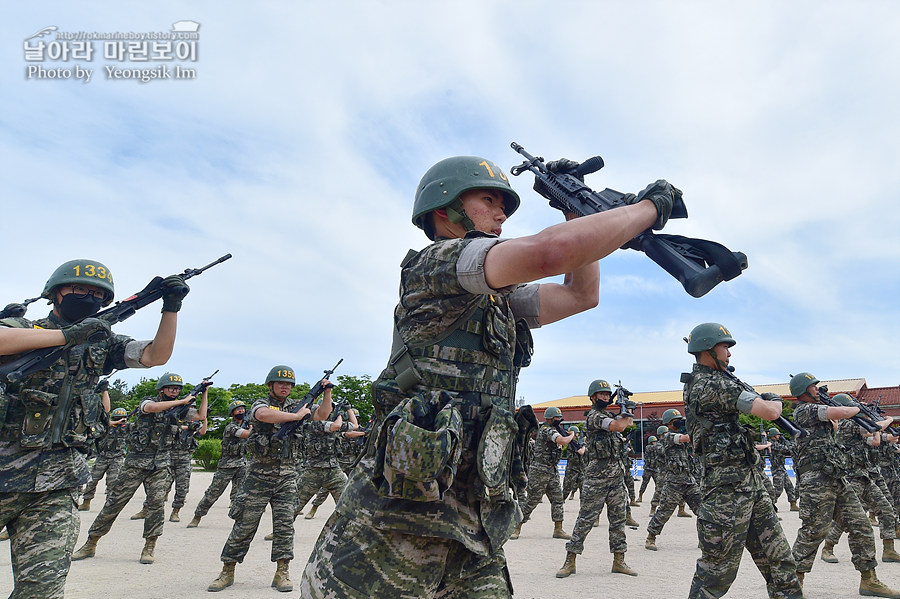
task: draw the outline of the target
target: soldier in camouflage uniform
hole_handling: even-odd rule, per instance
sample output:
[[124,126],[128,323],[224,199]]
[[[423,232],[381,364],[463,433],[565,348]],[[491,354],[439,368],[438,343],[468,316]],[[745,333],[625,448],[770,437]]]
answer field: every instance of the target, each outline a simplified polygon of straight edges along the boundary
[[689,447],[692,438],[684,432],[684,419],[678,410],[670,409],[664,412],[662,420],[667,429],[660,437],[660,444],[663,446],[666,476],[660,494],[659,504],[648,526],[648,536],[645,542],[645,549],[656,551],[656,536],[660,533],[677,507],[683,502],[687,502],[694,513],[698,512],[701,497],[699,485],[693,474],[694,470]]
[[[95,495],[96,488],[101,479],[106,475],[106,482],[107,494],[112,487],[122,467],[125,457],[127,426],[127,411],[123,408],[115,408],[110,414],[110,422],[106,432],[96,443],[98,454],[91,472],[91,481],[87,485],[79,511],[88,511],[92,500]],[[103,392],[108,401],[108,392]]]
[[[288,397],[295,384],[294,370],[290,366],[278,365],[271,369],[266,378],[269,393],[268,397],[254,402],[245,418],[251,418],[252,430],[247,442],[249,458],[246,476],[228,514],[235,522],[221,554],[223,570],[207,589],[213,593],[233,585],[235,564],[243,560],[257,531],[260,520],[267,506],[271,504],[274,535],[270,560],[278,564],[271,586],[282,592],[293,591],[293,584],[289,577],[289,564],[293,557],[293,520],[297,504],[297,475],[295,447],[296,434],[280,439],[275,436],[283,424],[304,419],[312,413],[307,406],[295,412],[291,411],[301,400]],[[326,420],[332,409],[330,381],[322,380],[325,389],[322,402],[314,413],[311,428],[321,430],[332,424]]]
[[[528,475],[527,500],[523,507],[523,519],[510,538],[518,539],[522,525],[530,519],[530,515],[546,494],[551,504],[551,516],[554,523],[553,538],[570,539],[571,537],[562,528],[564,513],[564,498],[560,484],[557,466],[561,456],[562,448],[574,441],[576,432],[574,428],[564,437],[557,428],[562,421],[562,411],[557,407],[546,408],[544,415],[545,421],[537,432],[534,455]],[[582,446],[576,450],[583,455],[585,450]]]
[[879,581],[875,573],[876,559],[873,533],[862,505],[846,478],[849,468],[849,460],[836,442],[833,421],[851,418],[860,412],[857,406],[828,406],[818,403],[819,390],[816,385],[819,381],[811,373],[803,372],[791,378],[789,391],[801,402],[793,414],[794,422],[810,434],[794,439],[796,454],[795,468],[800,484],[800,516],[802,524],[792,549],[801,583],[805,574],[811,570],[818,547],[826,537],[832,520],[838,521],[843,529],[848,531],[853,566],[862,574],[859,589],[861,595],[884,597],[900,597],[900,592],[890,588]]
[[566,545],[567,554],[563,567],[555,574],[558,579],[576,573],[576,556],[583,552],[585,540],[606,504],[609,524],[609,547],[614,556],[611,572],[634,576],[638,575],[625,564],[624,555],[627,550],[626,536],[624,531],[626,520],[627,492],[622,482],[624,466],[621,457],[625,439],[620,433],[633,424],[633,416],[627,412],[616,415],[607,410],[611,402],[611,387],[606,380],[594,380],[587,391],[592,403],[585,426],[586,434],[585,448],[589,457],[586,470],[580,509],[571,539]]
[[170,522],[180,522],[180,510],[185,504],[186,496],[189,491],[192,468],[192,460],[193,454],[199,446],[199,439],[207,432],[208,422],[205,418],[200,422],[200,427],[192,426],[188,423],[183,422],[179,424],[181,430],[176,436],[176,440],[172,450],[172,460],[173,478],[166,492],[167,496],[174,484],[175,493],[172,505],[172,511],[169,518]]
[[221,455],[213,479],[195,510],[194,517],[186,528],[193,528],[198,526],[201,520],[221,495],[230,482],[231,486],[230,499],[232,505],[247,471],[245,452],[246,441],[251,432],[249,416],[247,420],[247,426],[243,426],[246,410],[244,401],[236,400],[229,405],[228,410],[232,419],[226,426],[223,432]]
[[[108,533],[117,517],[142,484],[147,489],[146,508],[143,531],[145,545],[140,558],[140,563],[153,564],[156,541],[163,531],[165,495],[172,478],[171,451],[181,430],[173,409],[190,404],[196,398],[191,393],[178,400],[183,384],[182,377],[174,373],[164,373],[157,381],[157,397],[146,397],[138,406],[136,421],[131,425],[127,442],[128,450],[124,464],[115,486],[107,496],[104,506],[89,529],[87,542],[72,556],[73,561],[95,557],[98,540]],[[205,421],[209,389],[204,387],[199,408],[189,410],[188,420]]]
[[[320,535],[301,581],[302,597],[442,596],[507,597],[512,593],[502,547],[522,517],[510,484],[522,473],[520,454],[516,453],[514,405],[516,376],[531,358],[529,327],[550,323],[596,305],[599,298],[598,260],[650,225],[661,229],[679,192],[663,180],[626,201],[633,205],[568,221],[530,237],[499,242],[503,222],[520,203],[501,168],[478,157],[455,157],[440,162],[427,172],[417,189],[412,219],[435,242],[419,252],[410,252],[402,263],[400,299],[394,314],[394,346],[388,366],[372,385],[376,422],[366,454],[355,468],[336,508]],[[568,272],[561,284],[520,285],[549,276]],[[550,168],[574,168],[572,161],[559,161]]]
[[736,578],[744,548],[748,550],[765,581],[769,598],[802,599],[802,593],[790,547],[763,482],[768,478],[758,466],[761,458],[754,445],[751,432],[740,423],[739,414],[750,414],[771,422],[782,416],[781,396],[769,393],[759,395],[722,373],[727,369],[734,340],[729,331],[719,323],[704,323],[695,327],[688,338],[688,350],[695,358],[693,369],[685,382],[684,397],[687,426],[696,455],[702,460],[702,499],[698,510],[691,506],[698,518],[697,527],[701,550],[688,599],[705,599],[724,596]]
[[661,481],[659,468],[661,457],[659,450],[661,448],[655,435],[651,435],[647,440],[647,445],[644,447],[643,456],[644,463],[643,468],[642,481],[637,499],[638,503],[642,502],[644,493],[651,479],[654,481],[654,497],[651,501],[651,512],[655,512],[657,504],[655,501],[656,495],[656,489],[661,485]]
[[786,471],[786,458],[792,455],[793,443],[785,438],[779,429],[772,427],[769,431],[769,439],[771,443],[770,454],[770,464],[772,476],[772,482],[775,495],[773,501],[777,501],[783,491],[786,492],[790,505],[790,511],[799,511],[795,488]]
[[[881,432],[867,433],[853,420],[840,420],[835,439],[845,451],[850,460],[850,469],[845,479],[860,501],[863,507],[877,514],[883,546],[882,562],[900,562],[900,556],[893,547],[896,536],[897,518],[889,499],[885,497],[877,482],[881,475],[870,451],[873,445],[880,444]],[[823,562],[837,562],[833,554],[833,548],[839,541],[844,531],[839,521],[833,521],[823,547],[822,554]],[[850,397],[845,394],[839,394],[834,398],[841,403],[851,403]]]
[[[574,499],[575,492],[580,491],[583,483],[585,460],[582,454],[572,448],[566,449],[567,458],[562,490],[563,499]],[[576,431],[576,440],[579,436]]]
[[[333,496],[336,502],[345,485],[348,474],[357,457],[360,448],[358,439],[366,435],[360,430],[355,410],[350,407],[339,409],[340,418],[346,416],[348,420],[334,436],[332,453],[343,476],[343,482],[337,492],[337,496]],[[314,518],[318,508],[326,501],[327,497],[333,491],[328,486],[322,485],[316,494],[311,507],[304,519],[310,519]],[[306,503],[301,501],[304,495],[303,471],[301,468],[298,490],[301,497],[300,510],[304,508]]]
[[174,347],[177,313],[188,288],[179,276],[163,280],[165,296],[160,324],[153,341],[137,341],[125,336],[111,334],[108,322],[90,317],[113,301],[114,289],[110,271],[97,261],[81,259],[64,263],[51,275],[41,295],[54,305],[48,317],[33,322],[22,317],[0,319],[0,362],[7,363],[18,355],[35,349],[65,346],[67,350],[58,361],[0,389],[0,528],[10,532],[13,574],[15,578],[14,598],[61,598],[80,524],[75,501],[82,485],[90,481],[85,455],[94,434],[100,433],[100,398],[94,391],[100,377],[116,369],[148,367],[166,363]]
[[883,479],[888,489],[888,497],[895,509],[895,513],[900,511],[900,464],[898,464],[898,437],[886,431],[882,433],[881,444],[877,447],[876,459]]
[[622,433],[617,432],[620,438],[620,459],[622,463],[623,482],[628,498],[626,505],[626,524],[633,529],[639,528],[639,523],[633,519],[631,508],[639,505],[635,500],[636,496],[635,491],[635,482],[633,474],[633,460],[631,457],[631,449],[630,442]]

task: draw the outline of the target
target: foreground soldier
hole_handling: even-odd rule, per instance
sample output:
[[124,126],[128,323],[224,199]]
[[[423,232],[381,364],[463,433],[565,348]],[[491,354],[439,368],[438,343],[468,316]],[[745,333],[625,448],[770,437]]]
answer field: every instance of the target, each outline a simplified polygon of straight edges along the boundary
[[706,323],[695,326],[688,339],[688,352],[694,355],[696,362],[684,388],[684,399],[688,428],[695,451],[703,464],[702,491],[703,497],[698,511],[691,505],[698,517],[697,528],[702,554],[698,560],[688,599],[705,599],[724,596],[736,578],[744,548],[748,550],[766,582],[768,597],[782,599],[802,599],[802,593],[790,547],[779,522],[770,496],[764,484],[765,474],[758,466],[761,459],[750,434],[739,421],[739,414],[750,414],[772,422],[782,415],[781,397],[769,392],[759,397],[722,373],[728,366],[734,340],[728,330],[718,323]]
[[795,423],[810,434],[794,441],[797,458],[795,467],[800,483],[800,516],[802,524],[792,549],[801,583],[805,574],[811,571],[818,547],[826,537],[832,520],[837,521],[848,533],[853,565],[861,574],[859,595],[898,598],[900,593],[880,582],[875,574],[876,559],[873,533],[862,505],[846,479],[849,463],[842,449],[835,441],[833,421],[851,418],[860,412],[857,406],[827,406],[818,403],[818,380],[812,374],[804,372],[794,376],[790,382],[790,391],[801,403],[795,410],[793,416]]
[[[293,584],[289,577],[289,564],[293,557],[293,520],[297,502],[297,476],[294,434],[282,440],[275,437],[283,423],[301,420],[312,413],[307,406],[296,412],[289,411],[301,400],[288,397],[295,384],[294,370],[290,366],[279,365],[272,368],[265,379],[270,392],[268,397],[254,402],[245,418],[251,418],[252,430],[247,442],[249,449],[249,461],[246,477],[228,514],[236,521],[221,553],[224,568],[207,589],[212,592],[220,591],[233,584],[235,564],[243,561],[267,505],[271,505],[274,537],[271,552],[271,561],[278,563],[271,586],[282,592],[293,591]],[[325,381],[326,388],[321,403],[309,425],[321,429],[332,424],[325,420],[332,410],[330,382]]]
[[[189,404],[195,398],[190,394],[181,399],[177,399],[183,386],[183,377],[174,373],[164,373],[156,383],[157,397],[146,397],[138,406],[136,420],[131,426],[128,441],[128,450],[123,468],[103,507],[88,531],[88,538],[84,545],[72,555],[72,560],[78,560],[95,557],[98,540],[108,533],[117,517],[142,484],[147,491],[143,532],[145,544],[139,560],[143,564],[152,564],[155,559],[155,548],[158,537],[162,535],[164,523],[165,495],[170,486],[172,477],[171,450],[182,430],[170,410]],[[205,420],[209,389],[203,389],[200,408],[191,411],[190,420]]]
[[194,517],[186,528],[194,528],[198,526],[201,520],[224,491],[227,486],[231,484],[230,498],[233,505],[241,484],[246,475],[246,464],[245,451],[246,441],[251,432],[250,427],[241,427],[246,411],[245,403],[237,399],[229,405],[228,410],[232,420],[227,424],[223,433],[221,455],[213,479],[195,510]]
[[[678,191],[662,181],[629,200],[633,205],[573,220],[549,228],[532,236],[500,242],[497,238],[507,217],[515,213],[520,200],[497,165],[478,157],[455,157],[439,162],[426,173],[417,189],[412,221],[436,242],[420,252],[411,252],[402,264],[400,300],[394,312],[395,342],[388,366],[372,386],[376,423],[365,456],[354,469],[341,500],[320,535],[301,581],[302,597],[471,597],[508,597],[512,593],[502,546],[519,523],[520,511],[511,488],[510,471],[521,471],[521,463],[511,461],[517,428],[514,416],[515,381],[519,368],[531,361],[528,328],[550,323],[597,305],[599,290],[598,261],[649,226],[663,227]],[[524,283],[567,272],[564,283],[520,286]]]
[[627,413],[616,415],[606,410],[611,402],[611,386],[604,380],[594,380],[589,387],[588,394],[592,402],[592,407],[588,414],[585,427],[586,433],[585,447],[588,457],[579,513],[571,539],[566,545],[567,554],[564,565],[556,574],[557,579],[576,573],[576,556],[583,552],[585,540],[606,504],[609,524],[609,547],[614,556],[611,572],[638,576],[625,562],[624,555],[627,550],[626,536],[624,530],[626,522],[626,509],[629,499],[626,488],[622,483],[624,466],[621,456],[624,439],[620,433],[633,424],[633,415]]
[[[125,458],[127,427],[127,409],[119,407],[111,411],[109,427],[103,437],[96,442],[97,451],[98,455],[93,466],[91,473],[92,480],[86,487],[82,503],[79,507],[79,511],[89,511],[97,486],[101,479],[106,475],[106,488],[108,494],[121,470]],[[108,402],[108,393],[104,390],[106,397]]]
[[5,387],[6,408],[0,428],[0,530],[5,526],[12,536],[12,562],[15,579],[14,597],[61,598],[80,524],[74,499],[81,486],[89,481],[89,473],[84,456],[91,438],[84,431],[97,428],[101,401],[94,391],[100,377],[116,369],[149,367],[163,364],[170,358],[175,341],[176,314],[189,287],[177,276],[164,279],[165,295],[159,327],[153,341],[137,341],[125,336],[112,334],[106,321],[89,318],[114,300],[114,283],[108,269],[99,262],[83,259],[70,261],[55,269],[41,295],[54,305],[49,317],[33,322],[21,317],[0,320],[0,355],[4,363],[19,353],[41,348],[67,346],[67,354],[51,366]]

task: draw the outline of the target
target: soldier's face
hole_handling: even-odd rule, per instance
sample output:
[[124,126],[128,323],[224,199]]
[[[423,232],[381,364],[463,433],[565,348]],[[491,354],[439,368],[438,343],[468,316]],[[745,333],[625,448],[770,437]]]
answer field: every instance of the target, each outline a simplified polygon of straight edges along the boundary
[[164,396],[168,399],[173,399],[177,398],[178,394],[180,393],[181,387],[172,385],[162,387],[162,392]]
[[466,214],[473,222],[477,230],[487,233],[492,233],[499,236],[506,218],[503,195],[495,190],[479,189],[467,191],[460,196]]
[[818,387],[814,384],[812,384],[807,387],[807,392],[811,398],[814,398],[818,397]]
[[293,388],[293,384],[288,382],[279,381],[271,382],[271,390],[274,397],[278,399],[283,400],[287,398]]
[[731,353],[728,344],[724,342],[715,345],[712,350],[716,355],[719,361],[726,366],[728,365],[730,359]]

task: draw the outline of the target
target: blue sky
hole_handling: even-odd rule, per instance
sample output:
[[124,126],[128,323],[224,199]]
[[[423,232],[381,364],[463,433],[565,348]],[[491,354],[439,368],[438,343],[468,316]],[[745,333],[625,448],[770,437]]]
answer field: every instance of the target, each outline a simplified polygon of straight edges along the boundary
[[[274,363],[290,363],[307,382],[344,356],[340,373],[377,376],[386,361],[401,258],[428,240],[409,223],[413,191],[421,175],[436,161],[455,154],[482,155],[509,169],[520,161],[508,145],[515,140],[535,155],[581,159],[602,154],[607,167],[586,179],[593,187],[636,191],[660,177],[682,188],[691,218],[667,226],[667,232],[717,240],[749,256],[750,269],[697,300],[642,254],[620,251],[602,261],[600,307],[537,332],[534,364],[522,373],[518,393],[531,403],[584,393],[592,378],[620,380],[633,391],[677,390],[679,373],[691,366],[682,338],[700,321],[722,321],[738,340],[732,361],[742,379],[754,384],[784,382],[789,372],[810,370],[823,379],[865,377],[871,386],[898,385],[900,218],[898,188],[900,6],[893,2],[460,2],[440,5],[420,2],[260,3],[245,5],[159,1],[149,5],[50,2],[4,6],[2,16],[0,142],[6,217],[0,223],[7,260],[3,303],[37,295],[54,267],[75,256],[99,259],[113,270],[120,299],[143,287],[150,278],[205,264],[230,251],[235,258],[195,280],[180,318],[177,351],[167,367],[193,381],[219,367],[218,384],[259,381]],[[79,66],[95,69],[91,82],[27,79],[23,40],[49,24],[63,31],[166,31],[179,19],[200,22],[195,80],[138,82],[105,78],[103,52]],[[530,234],[559,221],[560,215],[531,190],[530,177],[511,180],[524,204],[503,230],[508,237]],[[116,328],[139,339],[153,336],[159,311],[151,307]],[[122,373],[129,383],[164,369]],[[32,305],[28,315],[43,315],[44,303]]]

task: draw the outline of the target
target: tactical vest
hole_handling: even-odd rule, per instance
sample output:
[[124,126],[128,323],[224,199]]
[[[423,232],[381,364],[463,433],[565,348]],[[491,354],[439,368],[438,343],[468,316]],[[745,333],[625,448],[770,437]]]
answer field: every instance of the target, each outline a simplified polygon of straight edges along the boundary
[[97,451],[101,456],[108,457],[116,457],[120,455],[124,455],[127,435],[127,429],[125,425],[110,426],[106,434],[96,442]]
[[[254,460],[264,462],[275,462],[294,458],[292,435],[280,440],[275,436],[281,427],[281,423],[267,423],[253,417],[251,433],[247,440],[247,445],[250,454]],[[264,400],[260,400],[254,404],[263,403],[265,407],[275,409],[279,408],[283,411],[289,411],[291,406],[300,400],[286,399],[283,405],[279,406],[279,402],[270,395]],[[252,405],[250,412],[255,412]]]
[[808,471],[819,470],[828,475],[837,478],[845,476],[849,470],[850,466],[849,460],[834,439],[833,427],[830,421],[823,422],[817,421],[812,425],[803,425],[809,434],[795,440],[796,457],[795,462],[795,469],[800,476]]
[[233,434],[227,434],[223,436],[221,448],[221,455],[224,457],[238,457],[244,454],[247,439],[240,438]]
[[[619,434],[598,428],[586,431],[586,443],[588,450],[588,455],[590,460],[607,461],[616,460],[621,461],[624,446],[623,439]],[[615,418],[610,412],[595,410],[604,418]]]
[[[175,445],[176,436],[182,432],[177,422],[174,422],[168,410],[161,412],[151,412],[143,413],[139,409],[136,421],[130,425],[129,438],[129,448],[136,452],[157,452],[161,450],[169,450]],[[143,400],[159,401],[158,399],[150,397]]]
[[535,467],[542,466],[546,468],[555,468],[561,458],[562,452],[562,447],[553,440],[553,435],[559,433],[556,429],[548,424],[544,423],[539,430],[537,436],[534,451],[532,465]]

